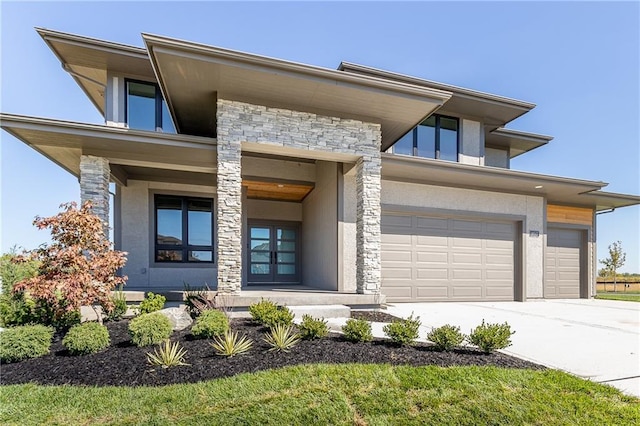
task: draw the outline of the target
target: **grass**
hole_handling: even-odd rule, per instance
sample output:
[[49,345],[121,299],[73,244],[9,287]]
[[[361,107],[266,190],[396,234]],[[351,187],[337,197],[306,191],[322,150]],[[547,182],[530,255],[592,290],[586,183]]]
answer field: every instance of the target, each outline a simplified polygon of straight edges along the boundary
[[550,370],[541,371],[504,369],[489,367],[419,367],[351,364],[297,366],[199,383],[161,387],[93,387],[16,385],[0,387],[0,423],[7,425],[78,424],[230,425],[243,424],[305,425],[310,424],[364,425],[409,424],[469,425],[484,424],[594,424],[640,424],[640,400],[626,396],[612,388],[580,379],[558,371]]
[[632,293],[631,292],[627,293],[618,292],[616,293],[598,293],[595,298],[597,299],[606,300],[631,301],[634,302],[640,302],[640,293],[636,292]]

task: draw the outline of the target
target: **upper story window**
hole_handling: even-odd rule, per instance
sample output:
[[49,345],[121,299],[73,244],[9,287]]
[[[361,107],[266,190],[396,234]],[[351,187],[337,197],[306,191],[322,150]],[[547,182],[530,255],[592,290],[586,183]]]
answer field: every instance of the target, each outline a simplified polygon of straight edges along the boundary
[[126,80],[126,87],[127,92],[126,105],[127,125],[132,129],[155,131],[160,131],[168,133],[176,133],[175,128],[172,122],[166,103],[163,99],[158,85],[150,83],[132,80]]
[[207,198],[185,197],[166,195],[156,195],[154,200],[155,220],[155,262],[213,262],[214,258],[213,217],[213,200]]
[[393,145],[393,153],[452,161],[458,161],[458,133],[459,123],[457,118],[449,117],[438,115],[432,115],[426,119],[415,128],[406,134]]

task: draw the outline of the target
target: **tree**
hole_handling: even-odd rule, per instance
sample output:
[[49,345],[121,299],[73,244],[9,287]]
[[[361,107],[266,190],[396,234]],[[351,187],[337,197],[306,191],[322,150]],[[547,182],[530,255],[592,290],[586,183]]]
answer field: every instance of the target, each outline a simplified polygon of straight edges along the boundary
[[14,287],[14,292],[26,292],[38,303],[50,309],[54,321],[58,320],[68,313],[78,311],[82,305],[92,306],[96,312],[99,322],[103,322],[96,306],[99,304],[108,310],[113,308],[111,292],[114,288],[125,283],[127,276],[117,276],[117,271],[125,265],[127,253],[113,250],[105,234],[103,221],[92,213],[91,203],[87,202],[78,210],[75,202],[60,205],[62,212],[47,218],[36,217],[33,224],[40,229],[48,228],[51,233],[52,243],[41,247],[30,254],[30,258],[39,262],[38,275],[18,282]]
[[617,270],[623,266],[626,260],[626,253],[622,251],[622,246],[621,241],[618,241],[608,246],[609,253],[609,257],[605,259],[598,261],[604,265],[604,269],[609,272],[609,274],[613,275],[614,283],[614,292],[618,291],[617,290]]

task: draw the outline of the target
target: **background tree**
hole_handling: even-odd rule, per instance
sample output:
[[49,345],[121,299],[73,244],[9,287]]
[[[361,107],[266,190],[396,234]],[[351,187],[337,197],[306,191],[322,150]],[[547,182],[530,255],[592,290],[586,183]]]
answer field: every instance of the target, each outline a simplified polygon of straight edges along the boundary
[[33,224],[40,229],[48,228],[51,233],[52,243],[41,247],[31,253],[29,257],[39,262],[38,275],[18,282],[14,287],[14,292],[25,292],[39,304],[45,306],[50,310],[54,322],[69,313],[79,311],[81,306],[86,305],[92,306],[96,312],[100,323],[102,318],[96,306],[101,305],[108,310],[114,308],[111,293],[114,288],[125,283],[128,277],[115,274],[126,264],[126,253],[113,250],[105,234],[104,222],[92,212],[91,202],[86,202],[79,210],[74,202],[60,205],[63,211],[54,216],[46,218],[36,217]]
[[604,269],[609,272],[613,276],[614,282],[614,292],[617,292],[617,270],[623,266],[626,260],[626,253],[622,251],[622,246],[621,241],[617,241],[608,246],[609,253],[609,257],[599,261],[601,263],[604,265]]

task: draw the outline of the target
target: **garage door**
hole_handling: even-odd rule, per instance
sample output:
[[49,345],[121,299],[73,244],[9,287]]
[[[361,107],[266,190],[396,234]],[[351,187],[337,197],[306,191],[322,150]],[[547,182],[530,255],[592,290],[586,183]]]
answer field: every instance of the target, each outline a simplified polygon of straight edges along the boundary
[[433,217],[417,215],[387,213],[382,215],[382,291],[389,301],[445,301],[514,300],[514,269],[515,223],[509,222],[472,220],[444,217]]
[[545,277],[544,298],[580,298],[581,267],[581,252],[583,231],[577,230],[553,228],[548,228],[547,245],[545,255]]

